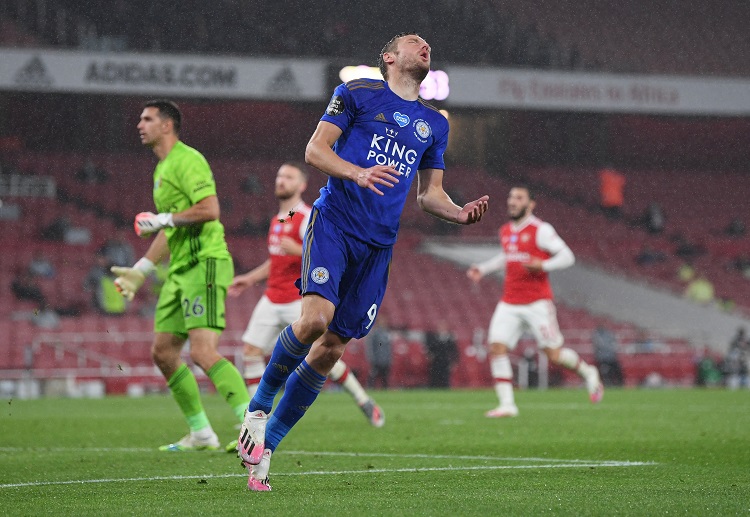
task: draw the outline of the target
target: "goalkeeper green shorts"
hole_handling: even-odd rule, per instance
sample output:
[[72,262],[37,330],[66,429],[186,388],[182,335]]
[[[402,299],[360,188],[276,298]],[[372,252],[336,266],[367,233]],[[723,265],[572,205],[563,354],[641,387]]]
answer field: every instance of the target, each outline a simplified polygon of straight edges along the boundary
[[197,328],[206,328],[220,332],[225,328],[225,301],[228,288],[235,274],[232,259],[209,259],[199,262],[193,267],[178,270],[169,274],[162,288],[158,300],[154,320],[154,332],[164,332],[186,337],[189,330]]

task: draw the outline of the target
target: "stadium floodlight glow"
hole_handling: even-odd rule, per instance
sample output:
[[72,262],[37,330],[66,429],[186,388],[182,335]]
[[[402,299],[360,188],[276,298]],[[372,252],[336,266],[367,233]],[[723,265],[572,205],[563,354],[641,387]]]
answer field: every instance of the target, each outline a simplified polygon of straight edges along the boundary
[[[449,94],[449,78],[446,72],[439,70],[430,70],[420,87],[420,96],[426,100],[443,100],[447,98]],[[378,68],[365,65],[357,66],[346,66],[341,69],[339,73],[339,78],[344,82],[348,82],[355,79],[365,78],[382,80],[383,78]]]

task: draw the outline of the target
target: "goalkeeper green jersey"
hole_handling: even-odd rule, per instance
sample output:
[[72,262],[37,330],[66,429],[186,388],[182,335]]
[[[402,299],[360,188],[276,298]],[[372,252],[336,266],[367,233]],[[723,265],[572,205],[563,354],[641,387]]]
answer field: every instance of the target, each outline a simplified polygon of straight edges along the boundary
[[[154,181],[153,198],[158,213],[175,213],[184,211],[208,196],[216,195],[216,186],[212,172],[207,161],[201,153],[178,140],[171,151],[157,166],[154,172]],[[170,253],[170,272],[193,266],[199,262],[208,258],[224,259],[231,258],[225,239],[224,228],[219,220],[174,228],[168,227],[164,229],[168,242]]]

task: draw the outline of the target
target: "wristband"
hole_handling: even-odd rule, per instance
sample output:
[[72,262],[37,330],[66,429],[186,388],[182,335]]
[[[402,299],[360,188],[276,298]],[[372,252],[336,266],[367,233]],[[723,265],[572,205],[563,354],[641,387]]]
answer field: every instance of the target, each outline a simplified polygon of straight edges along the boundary
[[146,276],[147,276],[156,269],[155,265],[149,258],[143,257],[134,264],[133,268],[141,272]]
[[168,213],[161,213],[157,215],[157,218],[160,224],[164,227],[173,227],[175,226],[173,220],[173,213],[166,212]]

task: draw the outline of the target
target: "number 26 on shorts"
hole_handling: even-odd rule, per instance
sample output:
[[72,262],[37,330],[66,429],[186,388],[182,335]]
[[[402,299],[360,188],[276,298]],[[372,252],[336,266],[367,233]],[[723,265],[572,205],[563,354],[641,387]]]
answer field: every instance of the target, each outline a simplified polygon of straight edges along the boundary
[[182,304],[184,308],[184,317],[188,318],[192,316],[197,317],[201,317],[205,311],[205,307],[201,303],[201,296],[197,296],[192,303],[188,298],[182,299]]

